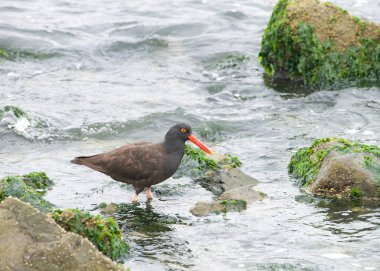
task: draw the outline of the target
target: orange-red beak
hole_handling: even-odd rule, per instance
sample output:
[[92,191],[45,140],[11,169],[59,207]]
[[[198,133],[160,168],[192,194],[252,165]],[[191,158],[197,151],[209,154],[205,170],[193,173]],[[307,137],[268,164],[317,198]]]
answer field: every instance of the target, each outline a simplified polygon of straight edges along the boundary
[[212,152],[200,141],[193,135],[192,134],[188,136],[188,139],[198,146],[201,149],[207,153],[211,155],[212,155]]

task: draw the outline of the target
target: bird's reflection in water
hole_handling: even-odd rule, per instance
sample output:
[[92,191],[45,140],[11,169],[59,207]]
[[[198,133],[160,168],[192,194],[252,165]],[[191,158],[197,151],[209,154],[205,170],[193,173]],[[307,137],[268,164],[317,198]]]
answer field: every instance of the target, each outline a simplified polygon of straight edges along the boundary
[[169,225],[176,224],[183,224],[182,220],[176,217],[164,214],[156,211],[150,201],[146,201],[146,204],[120,204],[117,212],[115,215],[115,219],[129,232],[138,232],[145,235],[154,236],[162,232],[172,231],[174,229]]

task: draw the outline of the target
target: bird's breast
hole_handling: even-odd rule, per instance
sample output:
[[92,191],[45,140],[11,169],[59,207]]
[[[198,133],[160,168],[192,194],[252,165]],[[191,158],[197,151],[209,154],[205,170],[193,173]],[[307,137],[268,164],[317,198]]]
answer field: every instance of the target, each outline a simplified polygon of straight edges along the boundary
[[175,173],[179,166],[182,160],[183,154],[183,152],[172,152],[174,153],[169,153],[166,157],[164,164],[166,176],[164,177],[168,178],[172,176]]

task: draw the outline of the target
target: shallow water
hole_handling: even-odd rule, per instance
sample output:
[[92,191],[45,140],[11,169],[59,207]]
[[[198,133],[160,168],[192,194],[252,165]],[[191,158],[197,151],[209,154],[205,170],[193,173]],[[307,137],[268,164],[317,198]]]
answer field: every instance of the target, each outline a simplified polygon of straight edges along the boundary
[[[124,265],[136,270],[292,270],[379,270],[380,209],[321,204],[306,200],[287,174],[287,165],[292,154],[299,147],[308,145],[315,138],[334,136],[380,145],[380,87],[375,85],[332,91],[309,92],[290,85],[267,86],[264,82],[263,71],[257,60],[263,30],[271,14],[275,1],[137,1],[88,1],[60,0],[42,1],[2,0],[0,4],[0,46],[32,53],[24,57],[0,62],[0,106],[15,105],[28,112],[34,123],[20,124],[15,129],[0,123],[0,176],[45,170],[57,183],[46,197],[60,208],[77,207],[89,211],[102,201],[125,203],[118,219],[132,245],[131,253]],[[93,154],[139,140],[160,140],[168,128],[177,121],[190,122],[197,135],[217,152],[238,154],[244,164],[242,170],[261,181],[257,188],[271,196],[262,202],[252,205],[244,212],[204,218],[194,218],[188,210],[198,201],[211,200],[212,194],[188,178],[172,179],[161,185],[154,201],[148,205],[141,194],[140,206],[128,206],[132,190],[99,173],[68,163],[72,157],[82,154]],[[380,1],[358,0],[333,1],[359,17],[380,22]],[[228,55],[245,56],[243,61],[228,62]]]

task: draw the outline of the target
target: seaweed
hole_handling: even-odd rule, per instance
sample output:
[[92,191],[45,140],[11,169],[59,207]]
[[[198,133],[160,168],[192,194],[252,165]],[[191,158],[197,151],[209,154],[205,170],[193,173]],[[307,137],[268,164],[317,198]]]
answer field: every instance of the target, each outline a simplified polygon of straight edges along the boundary
[[53,205],[47,201],[42,198],[43,193],[47,187],[41,191],[38,191],[33,187],[24,182],[24,177],[28,175],[22,176],[9,176],[5,177],[0,180],[0,201],[9,196],[20,198],[19,199],[30,204],[34,207],[44,212],[48,212],[53,210]]
[[[380,188],[380,164],[374,161],[369,155],[373,155],[375,157],[380,158],[380,150],[379,146],[362,144],[358,142],[351,142],[342,138],[338,139],[333,137],[329,138],[318,139],[313,142],[310,147],[300,148],[292,157],[288,167],[288,173],[294,175],[301,185],[309,185],[314,182],[318,174],[323,161],[331,151],[335,150],[342,154],[351,153],[364,153],[364,159],[363,164],[373,173],[377,180],[379,186]],[[335,143],[323,148],[318,148],[323,144],[328,142],[332,142]]]
[[[339,88],[349,85],[355,85],[363,81],[374,81],[380,79],[380,41],[379,37],[365,36],[366,30],[370,24],[356,17],[351,17],[353,22],[359,27],[356,34],[358,42],[348,42],[344,48],[337,47],[336,40],[330,37],[323,41],[319,39],[314,25],[301,21],[292,20],[287,14],[289,4],[296,5],[298,1],[284,0],[280,0],[277,4],[274,10],[271,18],[263,34],[261,50],[259,54],[259,59],[267,74],[274,79],[288,79],[294,81],[301,81],[306,86],[316,89],[326,88],[330,89]],[[337,16],[330,17],[330,22],[338,23]],[[340,12],[340,9],[334,5],[324,3]],[[350,16],[345,11],[342,16]]]
[[234,168],[241,167],[242,163],[238,157],[237,156],[233,156],[229,154],[224,155],[223,159],[219,161],[217,161],[211,158],[207,157],[203,150],[191,147],[190,145],[186,145],[185,148],[185,156],[186,156],[195,161],[198,163],[198,169],[202,171],[207,170],[216,170],[224,168],[222,167]]
[[55,210],[50,216],[61,226],[66,230],[72,232],[79,234],[87,238],[105,255],[114,260],[118,260],[128,252],[130,248],[126,242],[122,240],[119,226],[111,217],[103,218],[99,215],[95,216],[89,213],[74,209],[69,209],[65,210]]

